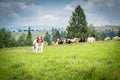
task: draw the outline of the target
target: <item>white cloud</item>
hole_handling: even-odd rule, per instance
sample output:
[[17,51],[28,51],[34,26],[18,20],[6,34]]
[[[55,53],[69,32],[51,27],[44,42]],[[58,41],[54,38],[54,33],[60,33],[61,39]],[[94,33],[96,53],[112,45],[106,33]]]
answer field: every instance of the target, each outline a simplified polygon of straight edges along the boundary
[[13,2],[13,4],[12,2],[13,6],[19,6],[22,10],[23,8],[23,10],[28,8],[28,7],[25,2]]
[[[69,5],[73,6],[74,7],[78,6],[76,5],[80,5],[84,8],[87,9],[88,8],[89,9],[99,7],[103,8],[104,7],[108,7],[109,8],[115,6],[116,2],[116,0],[86,0],[88,1],[82,0],[73,0]],[[120,0],[117,1],[120,2]]]
[[[113,7],[116,3],[115,4],[115,0],[74,0],[70,3],[65,5],[63,9],[51,9],[44,6],[44,7],[40,5],[32,4],[34,3],[30,4],[26,4],[26,2],[16,2],[18,1],[14,2],[4,3],[5,2],[0,3],[0,8],[4,8],[6,11],[7,12],[8,8],[10,8],[9,12],[10,11],[8,15],[10,15],[14,18],[15,18],[13,23],[11,20],[11,24],[14,25],[15,25],[15,24],[19,26],[22,25],[37,25],[54,26],[62,26],[66,27],[68,24],[68,20],[69,22],[70,17],[72,14],[72,12],[77,5],[81,5],[81,6],[84,10],[87,17],[87,20],[89,24],[91,23],[95,25],[107,24],[107,20],[105,16],[102,16],[105,14],[99,14],[101,13],[97,12],[97,9],[101,8],[105,8],[105,7],[109,8]],[[14,8],[21,9],[18,11],[22,11],[20,13],[13,9],[16,9]],[[120,2],[120,0],[117,1]],[[7,7],[7,11],[6,9]]]
[[[83,8],[86,15],[86,18],[89,24],[91,23],[95,25],[100,25],[104,24],[102,25],[106,24],[105,25],[109,23],[109,19],[105,16],[104,15],[106,14],[102,14],[102,10],[101,13],[99,12],[98,11],[105,8],[110,8],[115,6],[116,5],[116,1],[114,0],[86,0],[88,1],[82,0],[73,0],[73,2],[70,2],[72,3],[66,5],[66,7],[70,7],[74,8],[78,5],[81,5],[82,9]],[[119,1],[120,1],[120,0],[117,0]]]
[[94,13],[86,12],[87,18],[86,18],[88,22],[88,24],[94,24],[95,26],[99,26],[104,24],[105,25],[106,25],[108,20],[106,19],[104,15],[96,13]]
[[59,18],[55,16],[51,15],[44,15],[44,19],[50,21],[54,21],[59,20]]
[[69,11],[73,11],[74,9],[71,5],[67,4],[69,5],[66,5],[64,9]]
[[20,17],[19,14],[18,14],[14,12],[12,13],[13,17],[18,18]]

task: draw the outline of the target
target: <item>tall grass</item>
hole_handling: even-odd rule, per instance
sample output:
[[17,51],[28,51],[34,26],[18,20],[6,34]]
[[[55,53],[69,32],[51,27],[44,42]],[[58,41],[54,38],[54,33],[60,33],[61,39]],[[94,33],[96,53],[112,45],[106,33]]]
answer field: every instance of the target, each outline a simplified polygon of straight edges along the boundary
[[107,41],[109,42],[105,42],[85,43],[78,43],[67,45],[69,44],[53,46],[45,46],[44,48],[44,52],[40,54],[34,54],[31,47],[20,47],[8,48],[0,49],[0,80],[120,80],[120,41]]

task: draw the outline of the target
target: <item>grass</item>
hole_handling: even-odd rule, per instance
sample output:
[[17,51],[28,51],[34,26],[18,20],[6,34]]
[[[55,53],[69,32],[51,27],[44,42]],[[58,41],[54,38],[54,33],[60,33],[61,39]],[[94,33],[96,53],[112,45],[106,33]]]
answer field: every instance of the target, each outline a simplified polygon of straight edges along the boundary
[[34,54],[31,47],[17,47],[0,49],[0,80],[120,80],[120,41],[107,41],[109,42],[105,42],[85,43],[78,43],[67,45],[69,44],[62,45],[52,46],[54,45],[44,47],[44,52],[40,54]]

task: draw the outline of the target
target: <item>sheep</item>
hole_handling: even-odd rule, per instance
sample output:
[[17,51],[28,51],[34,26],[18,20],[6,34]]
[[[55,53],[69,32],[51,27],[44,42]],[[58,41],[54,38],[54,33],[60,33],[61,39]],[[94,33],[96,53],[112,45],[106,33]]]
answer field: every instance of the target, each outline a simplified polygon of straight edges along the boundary
[[108,41],[112,39],[109,37],[107,37],[103,40]]

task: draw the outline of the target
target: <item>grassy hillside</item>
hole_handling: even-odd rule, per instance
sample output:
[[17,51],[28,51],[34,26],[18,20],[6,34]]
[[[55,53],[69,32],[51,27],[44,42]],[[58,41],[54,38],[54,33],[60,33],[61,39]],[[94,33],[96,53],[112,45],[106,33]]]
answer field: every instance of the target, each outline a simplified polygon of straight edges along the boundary
[[120,41],[107,41],[109,42],[105,42],[85,43],[77,43],[68,45],[68,44],[63,45],[51,46],[45,46],[44,48],[44,52],[40,54],[34,54],[31,47],[20,47],[8,48],[0,49],[0,80],[120,80]]
[[[31,31],[32,35],[32,38],[33,40],[36,39],[37,36],[43,36],[44,38],[46,31]],[[12,36],[14,36],[17,40],[19,36],[23,34],[25,34],[27,37],[28,32],[26,31],[22,32],[12,32]],[[49,32],[50,34],[50,31]]]

